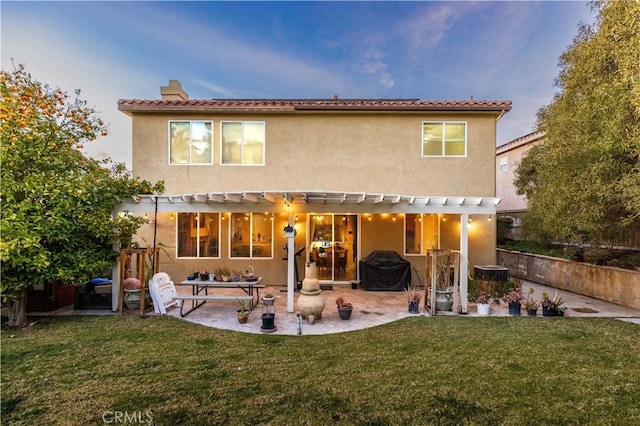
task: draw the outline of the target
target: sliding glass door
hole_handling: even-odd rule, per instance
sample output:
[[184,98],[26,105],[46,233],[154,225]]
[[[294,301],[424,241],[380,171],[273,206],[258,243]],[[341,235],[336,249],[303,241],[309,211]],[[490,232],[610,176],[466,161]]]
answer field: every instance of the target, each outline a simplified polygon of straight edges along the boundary
[[309,249],[311,261],[316,263],[316,267],[319,279],[324,281],[347,282],[356,279],[357,271],[358,216],[349,214],[309,214],[309,236],[310,240]]

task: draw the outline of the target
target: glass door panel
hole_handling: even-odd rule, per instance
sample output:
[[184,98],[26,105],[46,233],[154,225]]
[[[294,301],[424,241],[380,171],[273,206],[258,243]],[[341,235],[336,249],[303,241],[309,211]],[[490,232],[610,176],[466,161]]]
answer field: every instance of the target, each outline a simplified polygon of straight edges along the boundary
[[311,261],[316,263],[317,274],[320,280],[341,282],[355,280],[357,275],[356,264],[357,255],[356,251],[357,245],[357,215],[311,214],[309,232],[311,241],[309,250]]

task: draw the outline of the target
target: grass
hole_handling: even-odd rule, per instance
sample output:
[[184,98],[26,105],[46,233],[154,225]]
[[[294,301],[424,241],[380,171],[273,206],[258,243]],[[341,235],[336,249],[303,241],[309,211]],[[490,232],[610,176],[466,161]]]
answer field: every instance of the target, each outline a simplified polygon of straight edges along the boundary
[[203,327],[168,317],[125,316],[40,318],[32,328],[2,330],[2,424],[80,425],[114,423],[115,412],[159,425],[246,424],[302,425],[475,424],[640,424],[640,326],[607,319],[555,318],[492,318],[412,317],[398,322],[355,332],[318,336],[252,335]]

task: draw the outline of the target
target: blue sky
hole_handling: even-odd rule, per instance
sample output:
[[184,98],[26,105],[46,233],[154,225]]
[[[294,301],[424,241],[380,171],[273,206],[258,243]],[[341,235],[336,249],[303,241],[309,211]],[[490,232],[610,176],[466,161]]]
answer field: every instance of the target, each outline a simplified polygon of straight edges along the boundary
[[23,65],[38,80],[71,92],[80,88],[83,96],[109,124],[111,134],[87,145],[87,153],[96,157],[110,156],[113,160],[131,165],[131,121],[116,109],[119,98],[158,99],[160,87],[177,78],[192,99],[223,98],[332,98],[416,98],[434,100],[488,99],[513,101],[513,109],[498,122],[498,146],[534,130],[536,110],[552,101],[559,55],[570,45],[580,22],[593,22],[594,16],[587,2],[523,2],[519,1],[393,2],[15,2],[1,1],[2,70],[11,70],[10,58]]

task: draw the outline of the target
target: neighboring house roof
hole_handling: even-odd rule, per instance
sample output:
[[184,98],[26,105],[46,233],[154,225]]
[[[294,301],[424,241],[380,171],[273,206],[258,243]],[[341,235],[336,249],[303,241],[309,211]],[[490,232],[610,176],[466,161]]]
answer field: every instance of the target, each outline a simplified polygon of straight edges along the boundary
[[168,111],[227,111],[250,112],[317,111],[456,111],[495,112],[501,115],[511,109],[512,102],[508,100],[475,100],[451,101],[408,99],[217,99],[201,100],[179,99],[150,100],[122,99],[117,102],[119,110],[129,114],[133,112]]
[[496,154],[502,154],[509,151],[524,145],[535,142],[544,137],[546,133],[542,131],[536,131],[529,134],[520,137],[506,143],[496,148]]

